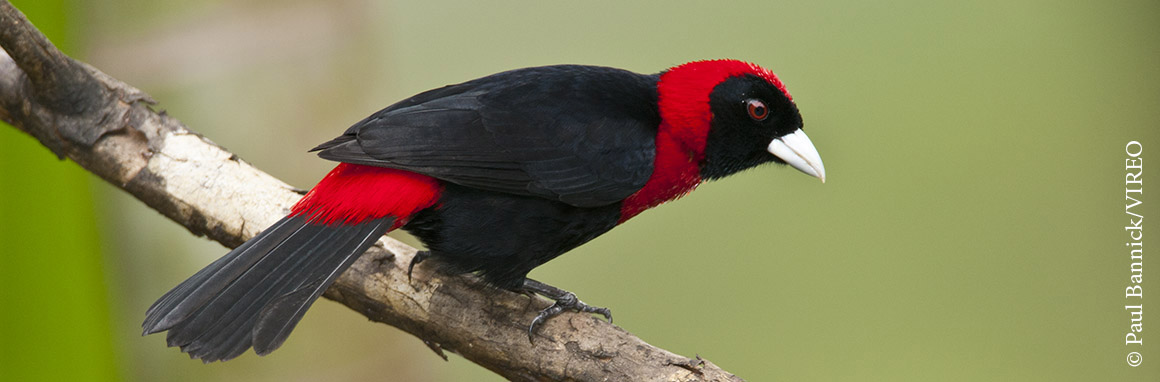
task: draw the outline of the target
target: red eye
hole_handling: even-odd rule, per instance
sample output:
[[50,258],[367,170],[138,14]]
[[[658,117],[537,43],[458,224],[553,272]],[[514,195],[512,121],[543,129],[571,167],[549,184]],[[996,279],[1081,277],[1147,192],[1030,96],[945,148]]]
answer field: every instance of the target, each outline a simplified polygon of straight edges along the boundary
[[768,109],[763,101],[755,99],[751,99],[746,101],[747,105],[748,113],[751,118],[757,121],[762,121],[768,117]]

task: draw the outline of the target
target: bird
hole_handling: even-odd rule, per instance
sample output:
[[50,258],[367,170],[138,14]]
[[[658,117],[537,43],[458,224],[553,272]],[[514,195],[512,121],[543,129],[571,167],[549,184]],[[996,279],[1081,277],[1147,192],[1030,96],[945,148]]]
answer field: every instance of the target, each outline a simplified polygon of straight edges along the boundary
[[343,134],[310,150],[320,157],[340,163],[292,207],[288,215],[164,294],[145,312],[144,335],[166,331],[167,344],[207,363],[235,358],[250,349],[263,356],[280,347],[314,301],[372,244],[388,232],[399,228],[417,237],[426,249],[415,256],[407,271],[427,261],[444,272],[475,275],[495,288],[538,294],[555,301],[529,323],[529,339],[539,324],[566,310],[612,316],[608,309],[585,304],[572,293],[526,277],[530,270],[612,229],[644,211],[687,194],[700,184],[768,163],[780,163],[825,181],[825,170],[818,151],[803,130],[803,119],[792,97],[776,74],[758,65],[734,59],[691,61],[650,75],[603,66],[557,65],[516,69],[426,91],[389,106],[352,125]]

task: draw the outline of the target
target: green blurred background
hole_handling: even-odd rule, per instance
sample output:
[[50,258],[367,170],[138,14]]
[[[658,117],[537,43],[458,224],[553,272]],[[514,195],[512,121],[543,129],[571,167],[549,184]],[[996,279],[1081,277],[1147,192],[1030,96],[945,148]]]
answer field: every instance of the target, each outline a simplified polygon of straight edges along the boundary
[[[1130,140],[1142,141],[1150,185],[1160,134],[1160,2],[1146,1],[806,2],[558,2],[332,1],[24,0],[14,2],[67,53],[149,93],[172,115],[254,164],[297,187],[310,187],[333,165],[305,152],[371,112],[420,91],[516,67],[563,63],[598,64],[651,73],[689,60],[728,57],[752,61],[777,71],[793,94],[829,172],[826,185],[788,168],[766,167],[705,186],[677,203],[656,209],[533,272],[532,276],[576,292],[588,302],[613,308],[617,324],[658,346],[689,356],[698,354],[749,380],[946,381],[1012,380],[1027,381],[1160,380],[1159,315],[1145,315],[1144,348],[1124,346],[1129,268],[1123,207],[1124,147]],[[69,162],[60,162],[30,138],[9,127],[0,130],[0,380],[499,381],[498,377],[458,357],[444,363],[416,339],[329,302],[318,303],[282,349],[264,358],[250,353],[230,362],[204,365],[164,346],[164,336],[140,337],[139,324],[150,302],[226,250],[218,244],[199,239]],[[1160,192],[1147,188],[1139,213],[1160,217]],[[1158,223],[1146,220],[1146,262],[1160,264],[1151,251]],[[1150,282],[1144,282],[1149,313],[1160,303]],[[1128,367],[1125,356],[1134,349],[1143,355],[1143,366]]]

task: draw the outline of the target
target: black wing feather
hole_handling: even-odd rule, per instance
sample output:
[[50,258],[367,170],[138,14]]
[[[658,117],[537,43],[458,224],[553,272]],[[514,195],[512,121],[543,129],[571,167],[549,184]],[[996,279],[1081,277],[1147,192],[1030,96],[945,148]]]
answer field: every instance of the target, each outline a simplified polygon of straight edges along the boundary
[[425,92],[380,111],[349,128],[344,135],[315,148],[323,158],[345,162],[395,168],[421,173],[464,186],[520,195],[537,196],[581,207],[595,207],[617,202],[640,189],[652,174],[658,114],[656,107],[656,77],[611,68],[563,65],[515,70]]

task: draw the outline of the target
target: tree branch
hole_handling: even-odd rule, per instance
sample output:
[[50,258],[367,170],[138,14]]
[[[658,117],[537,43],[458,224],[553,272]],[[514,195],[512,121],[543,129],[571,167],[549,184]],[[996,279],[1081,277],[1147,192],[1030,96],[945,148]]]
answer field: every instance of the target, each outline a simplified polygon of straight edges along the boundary
[[[6,0],[0,0],[0,89],[0,119],[33,136],[61,158],[67,158],[127,192],[194,233],[233,248],[285,215],[300,195],[283,182],[255,168],[166,115],[148,107],[154,102],[144,93],[62,54]],[[431,348],[452,351],[511,380],[737,381],[741,380],[704,360],[683,357],[648,344],[616,326],[586,314],[566,313],[545,323],[533,345],[527,340],[526,327],[538,311],[550,305],[547,300],[487,287],[471,276],[457,276],[416,269],[414,280],[408,280],[403,265],[409,263],[416,250],[385,236],[324,294],[373,320],[391,325],[423,339]]]

